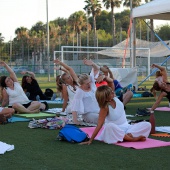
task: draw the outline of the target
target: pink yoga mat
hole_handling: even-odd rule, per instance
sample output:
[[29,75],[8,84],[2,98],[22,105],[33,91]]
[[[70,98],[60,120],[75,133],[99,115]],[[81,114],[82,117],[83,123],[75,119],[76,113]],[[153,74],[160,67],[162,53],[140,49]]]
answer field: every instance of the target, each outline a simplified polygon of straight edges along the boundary
[[158,111],[170,111],[170,107],[159,107],[154,110]]
[[117,143],[116,145],[130,148],[139,149],[153,148],[158,147],[170,146],[170,142],[167,142],[153,139],[147,138],[146,141],[140,142],[141,141],[135,142],[127,142]]
[[[140,149],[152,148],[159,147],[170,146],[170,142],[167,142],[153,139],[147,138],[146,141],[130,142],[124,142],[114,144],[116,145],[129,148]],[[87,127],[85,128],[81,128],[81,130],[82,130],[90,136],[88,137],[91,137],[95,128],[96,127]],[[101,129],[95,139],[99,136],[102,130],[103,129]]]

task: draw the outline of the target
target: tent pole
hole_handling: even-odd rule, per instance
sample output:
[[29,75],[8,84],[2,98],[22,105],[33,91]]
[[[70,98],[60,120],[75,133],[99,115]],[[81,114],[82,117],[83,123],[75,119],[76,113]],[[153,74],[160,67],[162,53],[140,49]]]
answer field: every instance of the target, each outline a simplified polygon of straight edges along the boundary
[[135,28],[136,23],[136,19],[134,19],[136,18],[132,19],[132,55],[130,59],[131,59],[131,68],[136,67],[136,26]]

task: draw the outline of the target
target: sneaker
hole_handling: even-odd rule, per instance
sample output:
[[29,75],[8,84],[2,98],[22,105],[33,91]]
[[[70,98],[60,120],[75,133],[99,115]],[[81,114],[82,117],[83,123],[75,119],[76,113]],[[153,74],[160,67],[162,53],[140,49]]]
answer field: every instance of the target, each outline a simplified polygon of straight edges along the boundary
[[150,116],[150,112],[146,109],[140,109],[138,108],[135,116]]

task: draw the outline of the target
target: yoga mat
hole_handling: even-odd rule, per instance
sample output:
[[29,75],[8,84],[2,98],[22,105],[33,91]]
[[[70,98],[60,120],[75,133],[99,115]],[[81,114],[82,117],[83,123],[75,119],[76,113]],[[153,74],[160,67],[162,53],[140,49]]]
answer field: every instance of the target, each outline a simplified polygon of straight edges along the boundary
[[[170,142],[166,142],[158,140],[147,138],[146,141],[130,142],[124,142],[114,144],[116,145],[129,148],[140,149],[153,148],[157,147],[170,146]],[[91,137],[95,128],[96,127],[88,127],[84,128],[79,128],[89,135],[89,137]],[[95,138],[96,139],[101,133],[102,129],[101,129],[98,134]]]
[[116,143],[116,145],[129,148],[138,149],[154,148],[159,147],[170,146],[170,142],[167,142],[153,139],[147,138],[146,141],[130,142],[128,142]]
[[142,97],[142,94],[140,94],[134,93],[133,96],[133,98],[137,98]]
[[166,133],[154,133],[156,134],[151,134],[152,136],[159,137],[170,137],[170,134]]
[[30,118],[44,117],[53,117],[56,115],[54,114],[45,113],[39,112],[41,113],[37,113],[23,114],[15,114],[15,116],[23,117]]
[[25,118],[14,116],[12,116],[12,117],[8,119],[9,124],[10,123],[17,122],[26,122],[32,120],[30,119]]
[[[154,110],[158,111],[170,111],[170,107],[159,107]],[[150,109],[149,107],[148,109]]]

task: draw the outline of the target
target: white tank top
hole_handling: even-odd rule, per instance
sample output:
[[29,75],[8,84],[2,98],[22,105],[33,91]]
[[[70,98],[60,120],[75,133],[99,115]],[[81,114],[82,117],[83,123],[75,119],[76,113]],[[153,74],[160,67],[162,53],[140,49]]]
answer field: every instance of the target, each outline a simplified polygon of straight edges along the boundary
[[30,102],[30,101],[26,95],[25,94],[21,86],[18,82],[14,82],[14,90],[13,90],[8,87],[7,86],[6,91],[9,96],[9,106],[11,106],[15,103],[26,104]]
[[[74,91],[73,87],[69,85],[67,85],[67,89],[69,100],[69,102],[70,104],[73,99],[76,91]],[[78,87],[79,86],[76,86],[76,90]]]

